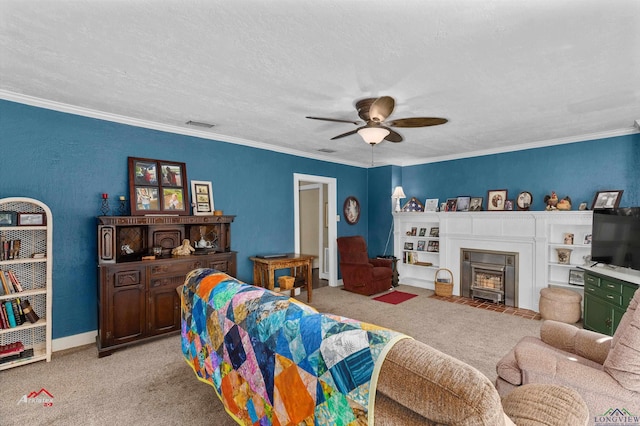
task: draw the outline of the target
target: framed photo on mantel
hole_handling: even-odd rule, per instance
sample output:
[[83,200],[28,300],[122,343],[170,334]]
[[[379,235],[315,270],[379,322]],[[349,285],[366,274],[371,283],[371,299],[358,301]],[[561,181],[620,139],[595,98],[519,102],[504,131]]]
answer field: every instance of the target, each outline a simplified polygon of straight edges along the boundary
[[185,163],[140,158],[128,157],[131,215],[189,215],[189,208]]
[[207,181],[196,181],[192,180],[191,183],[192,197],[193,211],[193,215],[197,216],[214,215],[214,204],[212,188],[212,183]]

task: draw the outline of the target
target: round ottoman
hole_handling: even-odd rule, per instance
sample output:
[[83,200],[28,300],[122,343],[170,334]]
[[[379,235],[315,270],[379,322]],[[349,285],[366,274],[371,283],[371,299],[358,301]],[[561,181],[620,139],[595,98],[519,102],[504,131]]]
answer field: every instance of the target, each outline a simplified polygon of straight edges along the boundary
[[582,296],[578,293],[567,289],[557,288],[544,288],[540,290],[539,311],[542,318],[546,320],[553,320],[572,324],[578,322],[581,317],[581,306]]

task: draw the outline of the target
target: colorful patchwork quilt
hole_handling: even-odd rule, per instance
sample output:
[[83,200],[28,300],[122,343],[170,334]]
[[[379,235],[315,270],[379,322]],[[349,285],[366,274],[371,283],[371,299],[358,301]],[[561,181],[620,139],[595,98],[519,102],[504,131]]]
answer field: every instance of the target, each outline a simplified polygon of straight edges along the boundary
[[313,308],[286,296],[244,283],[214,269],[197,269],[189,274],[182,289],[182,350],[185,358],[200,380],[212,385],[228,412],[241,425],[348,425],[373,424],[375,390],[378,373],[387,352],[399,340],[408,336],[387,329],[338,316],[319,313]]

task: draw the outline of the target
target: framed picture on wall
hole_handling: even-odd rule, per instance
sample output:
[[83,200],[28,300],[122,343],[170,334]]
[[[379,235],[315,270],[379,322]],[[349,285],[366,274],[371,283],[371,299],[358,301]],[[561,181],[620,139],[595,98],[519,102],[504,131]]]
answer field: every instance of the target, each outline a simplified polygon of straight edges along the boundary
[[186,181],[186,167],[184,163],[143,158],[128,157],[131,215],[171,214],[176,215],[188,215],[190,210],[188,206],[188,191]]
[[199,216],[214,215],[214,202],[212,190],[212,183],[207,181],[199,181],[191,180],[191,187],[192,201],[193,211],[193,215]]

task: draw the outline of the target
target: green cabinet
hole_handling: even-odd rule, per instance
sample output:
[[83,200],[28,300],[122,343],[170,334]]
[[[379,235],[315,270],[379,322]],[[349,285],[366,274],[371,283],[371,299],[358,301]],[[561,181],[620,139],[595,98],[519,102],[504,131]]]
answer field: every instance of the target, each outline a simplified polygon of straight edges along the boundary
[[621,319],[638,287],[636,284],[594,272],[586,269],[585,274],[584,301],[584,328],[608,335],[613,335],[619,324]]

